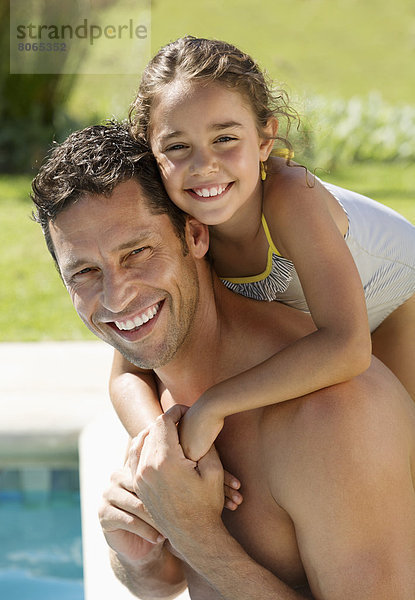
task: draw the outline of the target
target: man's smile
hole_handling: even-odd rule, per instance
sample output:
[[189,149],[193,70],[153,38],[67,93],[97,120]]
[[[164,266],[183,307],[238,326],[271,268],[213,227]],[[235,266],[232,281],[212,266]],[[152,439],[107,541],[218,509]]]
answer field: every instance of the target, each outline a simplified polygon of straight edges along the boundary
[[165,300],[156,303],[138,313],[130,315],[123,320],[109,321],[106,324],[122,338],[129,341],[136,341],[149,333],[153,328]]
[[128,330],[126,331],[141,327],[145,323],[154,318],[158,311],[160,306],[160,302],[150,307],[140,314],[130,318],[124,321],[115,321],[116,327],[121,330]]

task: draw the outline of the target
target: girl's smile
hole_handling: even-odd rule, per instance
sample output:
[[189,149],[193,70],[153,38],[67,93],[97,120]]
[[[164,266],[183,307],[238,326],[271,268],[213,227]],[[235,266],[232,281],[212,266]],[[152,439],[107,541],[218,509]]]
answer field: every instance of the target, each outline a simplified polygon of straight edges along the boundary
[[150,137],[152,149],[157,159],[165,187],[172,201],[184,210],[208,225],[218,225],[231,219],[240,208],[261,202],[262,191],[259,175],[259,163],[267,159],[272,146],[272,140],[261,137],[258,132],[253,111],[240,93],[232,90],[219,83],[197,84],[189,85],[177,80],[163,90],[163,95],[157,99],[151,112]]
[[233,182],[229,182],[231,183],[225,184],[212,185],[206,184],[200,187],[195,187],[192,189],[185,190],[196,199],[194,200],[208,201],[212,199],[218,199],[223,197],[233,184]]

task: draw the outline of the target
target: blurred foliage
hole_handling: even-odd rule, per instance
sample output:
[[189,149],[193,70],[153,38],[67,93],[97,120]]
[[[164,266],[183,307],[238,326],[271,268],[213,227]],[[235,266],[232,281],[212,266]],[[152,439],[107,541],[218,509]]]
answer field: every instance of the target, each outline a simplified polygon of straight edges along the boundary
[[173,4],[171,0],[152,0],[152,51],[182,35],[189,34],[223,39],[236,45],[253,56],[272,78],[285,86],[290,94],[296,93],[347,98],[357,95],[364,97],[373,90],[378,90],[387,101],[392,103],[413,102],[415,85],[414,53],[415,47],[415,0],[297,0],[262,0],[260,4],[250,0],[205,0],[182,0]]
[[355,97],[348,100],[343,99],[331,100],[320,96],[308,98],[302,114],[302,124],[299,131],[293,131],[293,143],[296,150],[296,156],[300,155],[310,168],[336,169],[345,167],[355,162],[390,162],[415,163],[415,106],[406,105],[396,106],[386,103],[379,93],[373,92],[365,98]]
[[[396,0],[395,4],[380,0],[291,0],[263,0],[261,10],[250,0],[204,0],[199,3],[183,0],[173,6],[170,0],[152,0],[152,21],[151,44],[153,54],[162,45],[184,34],[189,34],[226,39],[252,54],[274,79],[279,80],[291,95],[307,93],[301,136],[295,136],[296,155],[311,167],[330,168],[364,160],[413,161],[414,107],[402,105],[413,102],[414,77],[413,56],[415,45],[415,6],[413,0]],[[0,172],[27,172],[37,168],[52,140],[62,140],[72,130],[111,116],[124,118],[140,77],[139,66],[136,75],[9,75],[9,0],[0,0]],[[88,2],[102,14],[108,9],[116,9],[124,20],[132,16],[130,2],[124,0],[67,0],[64,4],[53,0],[26,0],[50,15],[53,4],[75,11],[83,3]]]
[[[10,11],[9,0],[0,0],[0,120],[1,124],[0,135],[0,172],[7,173],[29,172],[33,167],[39,165],[52,141],[56,136],[63,137],[72,129],[77,128],[78,123],[70,119],[65,110],[68,99],[77,77],[73,75],[51,74],[10,74],[10,24]],[[43,6],[50,12],[47,2],[38,6]]]
[[30,178],[26,175],[0,175],[0,221],[2,225],[2,234],[0,241],[0,341],[34,341],[54,339],[94,339],[74,311],[70,298],[48,253],[41,229],[30,217],[32,206],[29,196],[30,188]]

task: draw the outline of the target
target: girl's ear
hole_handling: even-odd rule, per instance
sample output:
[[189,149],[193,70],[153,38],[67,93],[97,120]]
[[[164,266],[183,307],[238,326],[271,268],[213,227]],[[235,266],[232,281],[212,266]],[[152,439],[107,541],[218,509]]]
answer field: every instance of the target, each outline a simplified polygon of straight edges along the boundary
[[264,162],[267,160],[272,150],[276,136],[277,136],[279,123],[275,117],[270,117],[264,130],[260,140],[260,160]]
[[195,218],[191,216],[187,217],[186,230],[186,240],[191,254],[196,258],[203,258],[209,249],[209,231],[207,225],[203,224]]

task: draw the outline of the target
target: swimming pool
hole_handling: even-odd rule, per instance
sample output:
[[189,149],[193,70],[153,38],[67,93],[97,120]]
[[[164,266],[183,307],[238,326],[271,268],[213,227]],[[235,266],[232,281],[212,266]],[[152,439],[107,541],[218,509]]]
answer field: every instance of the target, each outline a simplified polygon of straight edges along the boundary
[[9,600],[84,600],[82,558],[81,524],[78,469],[56,469],[37,467],[35,468],[8,468],[0,470],[0,597]]

